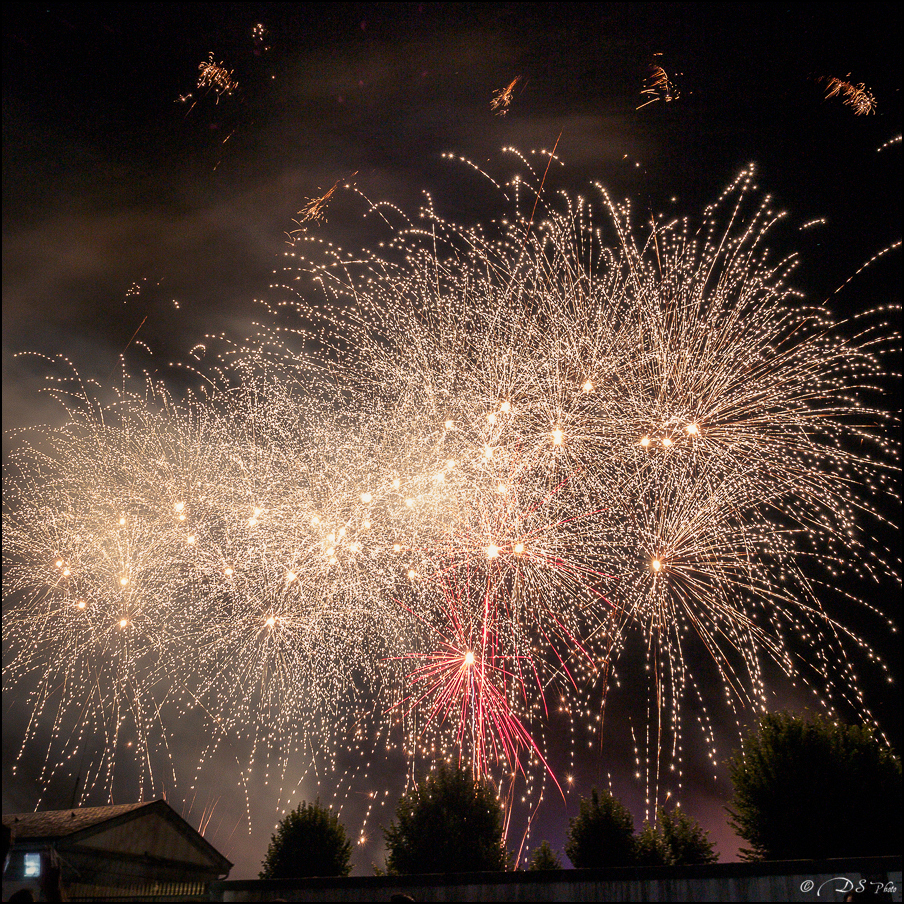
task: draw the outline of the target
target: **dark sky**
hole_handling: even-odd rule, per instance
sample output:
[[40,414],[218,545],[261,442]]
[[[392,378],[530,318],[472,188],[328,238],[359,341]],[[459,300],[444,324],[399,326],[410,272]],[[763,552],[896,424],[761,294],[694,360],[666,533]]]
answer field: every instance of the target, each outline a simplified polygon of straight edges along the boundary
[[[268,287],[304,200],[351,176],[366,195],[414,211],[425,189],[457,223],[476,221],[485,211],[441,154],[452,151],[505,173],[501,148],[550,149],[556,141],[568,181],[582,190],[597,180],[616,198],[633,197],[642,207],[697,215],[747,163],[757,164],[760,185],[797,224],[824,217],[825,225],[791,234],[803,260],[795,281],[818,304],[877,252],[900,237],[900,143],[878,149],[901,132],[901,18],[896,4],[394,4],[10,4],[4,18],[3,103],[3,402],[5,430],[60,419],[59,410],[38,392],[49,366],[41,358],[13,357],[24,350],[68,357],[84,375],[108,382],[135,330],[161,362],[180,358],[207,333],[249,334],[259,297],[276,297]],[[223,790],[209,837],[236,865],[232,878],[253,877],[266,848],[269,815],[248,836],[242,802]],[[692,768],[687,806],[711,832],[726,860],[737,848],[721,808],[727,785]],[[832,301],[839,312],[900,299],[899,256],[893,253]],[[36,804],[36,790],[8,773],[20,711],[4,696],[4,812],[27,810]],[[875,115],[855,116],[816,79],[849,76],[875,93]],[[240,88],[217,102],[197,91],[198,66],[211,54],[233,71]],[[340,197],[318,229],[326,239],[349,248],[363,240],[359,214],[349,215]],[[680,90],[677,100],[636,109],[654,53]],[[574,797],[540,818],[543,836],[561,851],[568,817],[577,811]],[[612,770],[614,786],[642,820],[642,792],[631,784],[628,752]],[[491,95],[519,75],[523,78],[505,118],[490,111]],[[900,739],[900,704],[885,697],[873,702]],[[381,859],[377,842],[358,854],[359,870]],[[610,770],[588,762],[583,793]],[[258,22],[266,27],[265,43],[251,37]]]

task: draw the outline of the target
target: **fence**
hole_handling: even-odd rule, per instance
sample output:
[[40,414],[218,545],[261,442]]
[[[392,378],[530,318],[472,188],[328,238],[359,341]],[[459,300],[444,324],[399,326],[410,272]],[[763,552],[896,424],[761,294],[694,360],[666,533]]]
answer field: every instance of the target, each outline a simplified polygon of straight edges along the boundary
[[804,901],[815,902],[842,901],[849,891],[865,892],[868,900],[901,901],[902,868],[900,856],[843,860],[713,864],[690,867],[635,868],[538,872],[484,873],[396,877],[364,877],[279,880],[218,881],[210,883],[210,901],[227,902],[285,901],[290,902],[368,902],[391,901],[394,895],[402,895],[419,902],[500,902],[534,901],[540,902],[641,901],[685,902]]

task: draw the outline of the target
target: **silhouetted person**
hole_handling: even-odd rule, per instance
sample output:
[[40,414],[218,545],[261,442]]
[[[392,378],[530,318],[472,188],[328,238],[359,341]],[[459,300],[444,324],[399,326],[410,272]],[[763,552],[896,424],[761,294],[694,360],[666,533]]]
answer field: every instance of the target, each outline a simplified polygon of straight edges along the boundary
[[62,902],[67,900],[62,885],[62,869],[56,864],[47,865],[43,873],[40,883],[41,887],[42,896],[46,902]]
[[35,901],[34,895],[32,893],[29,889],[21,889],[14,893],[8,900],[10,904],[30,904]]

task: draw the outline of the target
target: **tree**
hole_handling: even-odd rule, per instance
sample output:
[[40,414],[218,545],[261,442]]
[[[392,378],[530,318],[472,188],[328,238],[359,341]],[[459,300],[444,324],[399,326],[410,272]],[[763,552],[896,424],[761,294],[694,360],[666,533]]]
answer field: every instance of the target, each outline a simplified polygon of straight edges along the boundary
[[635,838],[634,845],[634,862],[640,866],[662,866],[669,865],[669,853],[661,830],[657,825],[645,820],[642,830]]
[[657,823],[663,839],[669,865],[686,865],[712,863],[719,859],[708,838],[708,834],[697,822],[684,813],[680,806],[676,806],[669,814],[662,806],[657,809]]
[[273,836],[259,876],[262,879],[289,878],[316,876],[347,876],[351,870],[350,860],[352,846],[346,835],[344,827],[330,810],[321,806],[318,801],[312,804],[302,803],[282,820]]
[[633,820],[629,811],[607,791],[600,795],[594,787],[590,800],[581,799],[579,815],[571,819],[565,851],[574,866],[578,868],[586,868],[631,865],[634,856]]
[[717,862],[718,858],[708,837],[708,833],[694,820],[684,813],[680,806],[676,806],[670,813],[662,807],[657,808],[655,824],[645,821],[642,831],[634,838],[634,856],[636,864],[642,866],[677,866]]
[[558,870],[562,868],[561,862],[559,856],[551,847],[548,842],[544,840],[532,853],[528,865],[528,871]]
[[806,720],[787,713],[763,715],[757,728],[743,738],[741,750],[728,762],[735,793],[728,809],[735,832],[752,846],[739,852],[746,859],[812,859],[900,854],[902,847],[902,762],[876,741],[870,728],[837,724],[822,716]]
[[441,764],[410,792],[402,797],[396,809],[396,821],[384,829],[387,851],[387,873],[392,874],[406,874],[506,870],[510,860],[503,836],[503,810],[496,793],[487,782],[479,780],[468,769]]

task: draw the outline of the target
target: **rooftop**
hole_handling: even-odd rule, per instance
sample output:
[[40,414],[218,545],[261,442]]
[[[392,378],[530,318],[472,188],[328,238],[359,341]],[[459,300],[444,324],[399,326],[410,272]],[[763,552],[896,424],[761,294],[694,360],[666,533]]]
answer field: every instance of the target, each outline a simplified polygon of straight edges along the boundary
[[153,805],[156,801],[74,809],[3,815],[2,823],[12,829],[14,840],[54,838],[64,837],[145,807]]

